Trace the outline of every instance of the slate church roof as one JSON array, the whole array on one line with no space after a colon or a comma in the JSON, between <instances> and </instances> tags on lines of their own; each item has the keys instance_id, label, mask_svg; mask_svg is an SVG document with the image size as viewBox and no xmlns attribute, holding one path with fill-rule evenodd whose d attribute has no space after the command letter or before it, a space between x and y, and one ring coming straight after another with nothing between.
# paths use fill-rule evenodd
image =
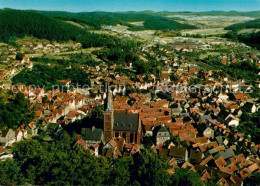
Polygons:
<instances>
[{"instance_id":1,"label":"slate church roof","mask_svg":"<svg viewBox=\"0 0 260 186\"><path fill-rule=\"evenodd\" d=\"M118 131L136 131L138 130L139 122L139 114L114 114L114 119L113 130Z\"/></svg>"}]
</instances>

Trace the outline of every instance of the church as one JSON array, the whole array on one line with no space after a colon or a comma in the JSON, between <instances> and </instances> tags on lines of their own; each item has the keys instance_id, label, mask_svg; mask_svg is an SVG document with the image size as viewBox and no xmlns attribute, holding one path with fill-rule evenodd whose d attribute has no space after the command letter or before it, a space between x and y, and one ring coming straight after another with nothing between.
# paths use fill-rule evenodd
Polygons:
<instances>
[{"instance_id":1,"label":"church","mask_svg":"<svg viewBox=\"0 0 260 186\"><path fill-rule=\"evenodd\" d=\"M127 143L131 143L140 144L140 142L142 131L141 123L140 119L139 114L119 113L114 113L113 105L112 100L112 94L108 85L107 86L107 98L105 103L104 118L104 124L103 128L104 132L104 141L105 143L114 138L115 137L120 137L118 136L125 138L125 142Z\"/></svg>"}]
</instances>

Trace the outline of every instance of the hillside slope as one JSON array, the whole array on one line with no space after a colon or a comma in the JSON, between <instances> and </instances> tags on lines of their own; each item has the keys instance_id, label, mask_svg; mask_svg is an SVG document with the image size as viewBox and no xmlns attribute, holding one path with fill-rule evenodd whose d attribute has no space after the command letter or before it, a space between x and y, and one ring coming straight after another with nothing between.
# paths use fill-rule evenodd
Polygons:
<instances>
[{"instance_id":1,"label":"hillside slope","mask_svg":"<svg viewBox=\"0 0 260 186\"><path fill-rule=\"evenodd\" d=\"M134 11L128 12L84 12L76 13L56 11L34 11L53 18L64 20L74 21L80 23L80 22L86 24L90 26L94 29L99 29L105 25L113 25L120 24L129 26L128 22L139 22L143 20L144 24L141 29L155 29L153 30L166 29L176 30L187 29L194 29L197 27L192 25L179 23L178 20L184 20L180 18L170 18L160 15L156 13L144 12L132 12Z\"/></svg>"},{"instance_id":2,"label":"hillside slope","mask_svg":"<svg viewBox=\"0 0 260 186\"><path fill-rule=\"evenodd\" d=\"M57 20L52 18L32 11L28 11L8 9L0 10L0 41L4 42L9 43L16 38L21 38L25 36L32 36L37 38L50 40L53 41L66 41L71 40L76 42L80 42L84 48L93 47L98 47L111 45L115 45L119 40L109 35L91 33L79 27L63 21Z\"/></svg>"},{"instance_id":3,"label":"hillside slope","mask_svg":"<svg viewBox=\"0 0 260 186\"><path fill-rule=\"evenodd\" d=\"M15 37L22 37L26 35L33 36L39 38L44 38L44 39L60 41L75 40L77 35L81 35L86 31L70 24L66 23L32 12L17 10L8 9L0 10L0 40L7 42L10 38Z\"/></svg>"},{"instance_id":4,"label":"hillside slope","mask_svg":"<svg viewBox=\"0 0 260 186\"><path fill-rule=\"evenodd\" d=\"M260 28L260 19L256 19L254 20L249 21L242 23L234 24L224 28L226 29L224 30L229 30L236 31L244 29L252 28L256 28L254 29Z\"/></svg>"}]
</instances>

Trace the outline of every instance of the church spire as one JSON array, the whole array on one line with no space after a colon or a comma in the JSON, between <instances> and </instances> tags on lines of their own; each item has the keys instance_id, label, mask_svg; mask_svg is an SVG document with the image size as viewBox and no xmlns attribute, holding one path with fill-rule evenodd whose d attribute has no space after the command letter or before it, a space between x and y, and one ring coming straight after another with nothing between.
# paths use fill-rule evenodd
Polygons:
<instances>
[{"instance_id":1,"label":"church spire","mask_svg":"<svg viewBox=\"0 0 260 186\"><path fill-rule=\"evenodd\" d=\"M109 83L108 81L106 90L107 92L107 104L106 111L108 111L112 112L113 110L112 97L112 93L110 89Z\"/></svg>"}]
</instances>

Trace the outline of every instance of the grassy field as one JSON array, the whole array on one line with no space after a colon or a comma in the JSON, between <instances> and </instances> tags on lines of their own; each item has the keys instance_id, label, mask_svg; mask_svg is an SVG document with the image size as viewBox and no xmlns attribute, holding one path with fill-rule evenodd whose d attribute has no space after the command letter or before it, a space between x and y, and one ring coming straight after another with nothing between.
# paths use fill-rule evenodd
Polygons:
<instances>
[{"instance_id":1,"label":"grassy field","mask_svg":"<svg viewBox=\"0 0 260 186\"><path fill-rule=\"evenodd\" d=\"M82 53L85 54L90 54L93 59L97 61L101 61L96 57L97 56L91 53L95 50L100 50L103 48L99 47L91 47L93 48L89 48L80 50L67 52L57 53L48 54L48 55L57 59L69 59L71 53L72 54Z\"/></svg>"},{"instance_id":2,"label":"grassy field","mask_svg":"<svg viewBox=\"0 0 260 186\"><path fill-rule=\"evenodd\" d=\"M49 41L45 39L40 39L32 37L29 37L27 36L23 38L17 38L15 42L16 42L17 45L29 45L33 43L49 43Z\"/></svg>"},{"instance_id":3,"label":"grassy field","mask_svg":"<svg viewBox=\"0 0 260 186\"><path fill-rule=\"evenodd\" d=\"M96 60L94 61L99 61L101 60L97 58L96 55L95 55L91 53L95 50L100 50L103 48L99 47L95 47L94 49L94 47L92 48L84 49L80 50L67 52L55 53L45 54L47 55L41 54L26 54L26 56L30 57L33 62L33 58L38 57L44 56L45 58L54 59L61 59L70 60L70 55L73 54L78 54L82 52L83 54L87 54L91 55L92 59Z\"/></svg>"},{"instance_id":4,"label":"grassy field","mask_svg":"<svg viewBox=\"0 0 260 186\"><path fill-rule=\"evenodd\" d=\"M238 34L243 34L255 32L259 32L260 30L260 29L243 29L239 31Z\"/></svg>"},{"instance_id":5,"label":"grassy field","mask_svg":"<svg viewBox=\"0 0 260 186\"><path fill-rule=\"evenodd\" d=\"M131 24L135 26L143 26L144 21L139 21L141 22L129 22L129 24Z\"/></svg>"},{"instance_id":6,"label":"grassy field","mask_svg":"<svg viewBox=\"0 0 260 186\"><path fill-rule=\"evenodd\" d=\"M83 29L87 27L84 25L84 26L78 23L71 21L63 21L65 22L73 25Z\"/></svg>"},{"instance_id":7,"label":"grassy field","mask_svg":"<svg viewBox=\"0 0 260 186\"><path fill-rule=\"evenodd\" d=\"M182 34L198 34L206 36L209 35L218 35L227 33L229 31L222 29L224 28L211 28L209 29L198 29L186 31L183 31Z\"/></svg>"},{"instance_id":8,"label":"grassy field","mask_svg":"<svg viewBox=\"0 0 260 186\"><path fill-rule=\"evenodd\" d=\"M202 54L200 55L200 59L204 59L206 57L210 55L212 56L216 56L220 55L220 52L207 52L207 54Z\"/></svg>"}]
</instances>

